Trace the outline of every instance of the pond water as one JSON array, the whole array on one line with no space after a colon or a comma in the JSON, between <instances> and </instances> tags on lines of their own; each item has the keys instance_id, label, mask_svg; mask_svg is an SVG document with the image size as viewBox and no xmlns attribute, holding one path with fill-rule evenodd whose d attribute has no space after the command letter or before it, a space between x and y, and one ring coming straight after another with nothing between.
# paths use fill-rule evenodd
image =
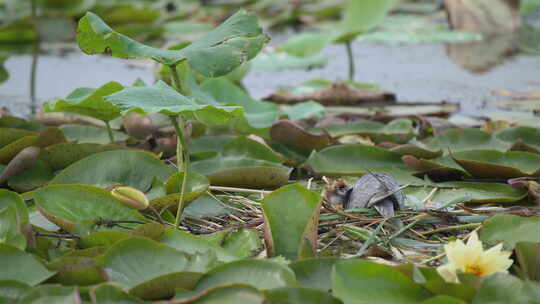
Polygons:
<instances>
[{"instance_id":1,"label":"pond water","mask_svg":"<svg viewBox=\"0 0 540 304\"><path fill-rule=\"evenodd\" d=\"M503 41L487 41L480 43L474 43L453 45L435 44L412 44L398 45L378 44L356 41L353 48L356 60L356 81L376 83L384 89L396 93L400 102L439 102L444 101L461 104L461 114L478 115L490 107L490 102L500 97L493 92L500 89L520 91L539 90L540 57L523 55L513 51L513 44ZM151 62L142 61L129 61L103 56L88 56L76 50L75 46L69 46L73 51L49 51L38 56L36 75L35 92L37 103L65 96L78 87L98 87L112 79L128 86L139 78L150 84L154 80ZM261 98L270 94L279 88L293 86L314 78L325 78L333 80L346 79L348 67L345 48L341 45L331 45L322 52L330 59L324 68L307 70L251 71L244 81L245 86L255 98ZM6 107L17 115L28 115L31 111L30 83L32 62L32 54L11 55L4 64L10 76L8 80L0 85L0 106ZM279 35L276 40L281 40ZM43 49L48 50L46 45Z\"/></svg>"}]
</instances>

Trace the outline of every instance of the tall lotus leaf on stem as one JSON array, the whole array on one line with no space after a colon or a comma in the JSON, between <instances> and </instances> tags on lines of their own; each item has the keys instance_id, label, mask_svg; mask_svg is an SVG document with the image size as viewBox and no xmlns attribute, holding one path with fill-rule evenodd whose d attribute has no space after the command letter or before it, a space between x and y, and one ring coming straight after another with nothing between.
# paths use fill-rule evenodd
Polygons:
<instances>
[{"instance_id":1,"label":"tall lotus leaf on stem","mask_svg":"<svg viewBox=\"0 0 540 304\"><path fill-rule=\"evenodd\" d=\"M258 23L256 15L240 10L216 28L200 39L179 50L164 50L145 45L115 31L95 14L89 12L79 21L77 39L80 49L89 54L110 53L113 57L151 59L171 68L174 89L162 81L152 86L127 88L107 97L107 101L121 108L123 113L130 111L145 113L159 112L169 116L177 134L177 160L178 172L188 172L189 158L185 136L185 119L190 118L206 123L217 124L226 122L232 117L243 114L242 108L225 106L215 103L207 103L208 99L200 97L193 71L207 77L218 77L228 74L257 55L268 40ZM175 225L179 226L183 208L187 173L182 180Z\"/></svg>"}]
</instances>

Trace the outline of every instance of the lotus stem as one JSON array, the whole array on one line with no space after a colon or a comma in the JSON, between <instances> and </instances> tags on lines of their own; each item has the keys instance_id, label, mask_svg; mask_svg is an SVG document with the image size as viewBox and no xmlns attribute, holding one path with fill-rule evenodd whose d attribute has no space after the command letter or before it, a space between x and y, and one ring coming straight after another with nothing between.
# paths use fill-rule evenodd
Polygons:
<instances>
[{"instance_id":1,"label":"lotus stem","mask_svg":"<svg viewBox=\"0 0 540 304\"><path fill-rule=\"evenodd\" d=\"M105 121L106 127L110 141L112 144L114 141L114 137L112 129L110 125L110 122L109 121Z\"/></svg>"},{"instance_id":2,"label":"lotus stem","mask_svg":"<svg viewBox=\"0 0 540 304\"><path fill-rule=\"evenodd\" d=\"M186 68L184 68L180 70L182 74L181 77L178 73L178 70L176 65L170 65L169 67L171 71L173 83L173 85L177 91L183 95L188 96L191 94L190 90L186 82L187 82L186 77ZM180 63L183 64L188 64L186 63Z\"/></svg>"},{"instance_id":3,"label":"lotus stem","mask_svg":"<svg viewBox=\"0 0 540 304\"><path fill-rule=\"evenodd\" d=\"M183 117L180 114L178 117L174 116L171 116L171 120L174 126L177 137L177 150L176 148L177 166L178 172L183 172L183 175L180 188L180 194L178 202L178 207L176 216L175 221L175 227L179 228L180 224L180 220L184 207L184 195L187 183L187 179L189 163L189 153L186 142L184 134L185 134L184 121Z\"/></svg>"},{"instance_id":4,"label":"lotus stem","mask_svg":"<svg viewBox=\"0 0 540 304\"><path fill-rule=\"evenodd\" d=\"M355 69L354 57L352 47L352 41L347 41L345 44L347 53L349 70L349 79L350 81L354 81Z\"/></svg>"}]
</instances>

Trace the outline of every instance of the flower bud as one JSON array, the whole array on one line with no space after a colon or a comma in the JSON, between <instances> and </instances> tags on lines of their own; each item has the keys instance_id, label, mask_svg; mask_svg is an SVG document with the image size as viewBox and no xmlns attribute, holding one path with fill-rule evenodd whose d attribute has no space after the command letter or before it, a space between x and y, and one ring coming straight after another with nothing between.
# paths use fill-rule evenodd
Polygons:
<instances>
[{"instance_id":1,"label":"flower bud","mask_svg":"<svg viewBox=\"0 0 540 304\"><path fill-rule=\"evenodd\" d=\"M149 201L143 192L131 187L121 186L115 188L111 190L111 194L117 199L121 202L128 207L135 209L140 210L146 209L149 205Z\"/></svg>"}]
</instances>

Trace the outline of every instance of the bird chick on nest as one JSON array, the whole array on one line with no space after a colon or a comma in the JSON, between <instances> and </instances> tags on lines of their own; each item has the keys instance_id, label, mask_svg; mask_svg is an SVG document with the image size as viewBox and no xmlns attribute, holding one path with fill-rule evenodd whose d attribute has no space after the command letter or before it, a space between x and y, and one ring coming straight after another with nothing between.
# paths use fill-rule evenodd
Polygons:
<instances>
[{"instance_id":1,"label":"bird chick on nest","mask_svg":"<svg viewBox=\"0 0 540 304\"><path fill-rule=\"evenodd\" d=\"M374 208L384 217L391 217L395 216L395 210L403 209L404 205L404 197L401 188L392 175L386 173L374 172L368 172L358 179L354 186L350 186L343 180L337 180L330 182L326 181L329 185L324 190L323 195L330 204L335 205L341 205L344 209L355 208Z\"/></svg>"}]
</instances>

